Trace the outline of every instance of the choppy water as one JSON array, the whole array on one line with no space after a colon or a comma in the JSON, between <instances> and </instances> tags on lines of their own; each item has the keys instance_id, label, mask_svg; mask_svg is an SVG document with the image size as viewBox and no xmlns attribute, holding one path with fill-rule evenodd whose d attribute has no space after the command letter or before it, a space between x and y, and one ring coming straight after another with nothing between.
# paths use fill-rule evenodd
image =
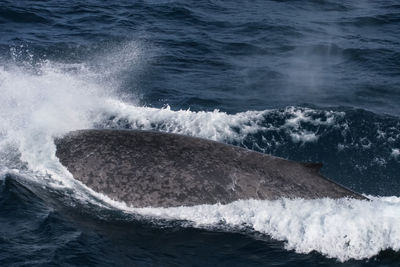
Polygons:
<instances>
[{"instance_id":1,"label":"choppy water","mask_svg":"<svg viewBox=\"0 0 400 267\"><path fill-rule=\"evenodd\" d=\"M169 266L173 265L206 266L280 265L287 266L397 266L400 260L400 116L400 5L395 1L255 1L248 2L224 1L136 1L4 1L0 2L0 262L2 266ZM323 162L322 174L372 198L370 202L351 200L312 200L240 201L233 204L162 209L137 209L114 202L77 184L56 159L53 138L69 131L84 128L150 129L203 137L295 160Z\"/></svg>"}]
</instances>

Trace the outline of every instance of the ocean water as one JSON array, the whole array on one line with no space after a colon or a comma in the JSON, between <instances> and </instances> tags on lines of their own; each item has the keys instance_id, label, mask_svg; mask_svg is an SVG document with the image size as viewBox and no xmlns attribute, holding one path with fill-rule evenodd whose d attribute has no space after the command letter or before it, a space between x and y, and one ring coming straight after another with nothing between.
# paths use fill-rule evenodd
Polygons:
<instances>
[{"instance_id":1,"label":"ocean water","mask_svg":"<svg viewBox=\"0 0 400 267\"><path fill-rule=\"evenodd\" d=\"M0 266L384 266L398 266L400 262L400 5L396 0L370 1L316 1L130 1L0 0ZM242 200L226 205L201 205L193 207L153 208L130 207L91 191L75 181L55 157L54 138L73 130L87 128L145 129L183 134L215 140L290 159L324 163L321 173L333 180L370 197L372 201L320 199L316 200L284 199L273 201Z\"/></svg>"}]
</instances>

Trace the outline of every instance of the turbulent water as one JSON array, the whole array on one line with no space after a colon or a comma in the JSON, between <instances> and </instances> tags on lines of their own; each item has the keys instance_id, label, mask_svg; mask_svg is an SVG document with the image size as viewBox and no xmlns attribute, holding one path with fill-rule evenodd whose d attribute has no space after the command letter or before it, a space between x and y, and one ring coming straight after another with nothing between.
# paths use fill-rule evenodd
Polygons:
<instances>
[{"instance_id":1,"label":"turbulent water","mask_svg":"<svg viewBox=\"0 0 400 267\"><path fill-rule=\"evenodd\" d=\"M400 259L400 6L397 1L201 1L55 1L2 0L0 6L0 266L226 266L398 266ZM55 156L54 138L73 130L86 128L148 129L190 135L219 141L294 160L323 162L323 175L369 197L371 201L321 199L317 200L287 199L272 201L243 200L226 205L206 205L170 208L135 208L113 201L76 182Z\"/></svg>"}]
</instances>

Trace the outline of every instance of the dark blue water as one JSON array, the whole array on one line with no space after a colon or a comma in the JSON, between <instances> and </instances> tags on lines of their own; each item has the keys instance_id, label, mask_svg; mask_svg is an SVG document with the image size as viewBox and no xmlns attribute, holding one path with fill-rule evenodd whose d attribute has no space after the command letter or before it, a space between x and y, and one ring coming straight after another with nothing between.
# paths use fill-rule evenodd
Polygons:
<instances>
[{"instance_id":1,"label":"dark blue water","mask_svg":"<svg viewBox=\"0 0 400 267\"><path fill-rule=\"evenodd\" d=\"M5 266L238 266L397 266L400 260L399 210L400 184L400 4L396 1L144 1L3 1L0 6L0 265ZM324 220L338 216L337 225L365 216L355 223L357 230L337 234L326 230L319 236L307 235L308 217L302 217L301 209L295 214L285 214L293 223L303 225L302 229L289 235L283 228L275 234L246 220L246 225L231 223L227 217L207 226L188 223L182 219L198 220L196 210L188 215L171 215L175 220L145 216L140 212L126 212L106 202L91 201L95 196L81 197L82 189L70 184L54 158L52 137L81 128L150 129L192 135L232 144L294 160L322 162L324 175L356 191L373 196L392 196L392 204L382 204L383 197L370 204L333 204L339 211L327 215ZM377 226L367 205L376 205ZM315 202L317 212L327 209L326 203ZM343 248L334 244L352 236ZM340 209L349 206L351 211L343 216ZM297 234L301 236L292 247L291 238ZM275 216L288 210L284 206Z\"/></svg>"}]
</instances>

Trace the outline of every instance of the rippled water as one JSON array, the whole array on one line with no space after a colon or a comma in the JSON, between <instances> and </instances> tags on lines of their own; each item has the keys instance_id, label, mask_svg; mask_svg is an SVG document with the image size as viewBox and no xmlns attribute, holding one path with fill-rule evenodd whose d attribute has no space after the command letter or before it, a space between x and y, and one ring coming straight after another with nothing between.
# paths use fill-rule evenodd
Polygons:
<instances>
[{"instance_id":1,"label":"rippled water","mask_svg":"<svg viewBox=\"0 0 400 267\"><path fill-rule=\"evenodd\" d=\"M8 266L59 266L82 265L90 266L175 265L202 266L206 265L231 266L255 265L314 266L395 266L399 263L400 235L400 179L398 173L400 165L400 5L395 1L253 1L244 3L233 1L119 1L104 3L98 1L0 1L0 264ZM91 193L75 183L54 156L53 138L69 131L84 128L150 129L197 136L232 144L294 160L322 162L324 175L354 190L371 196L371 202L345 200L318 200L240 201L233 204L162 209L135 209Z\"/></svg>"}]
</instances>

